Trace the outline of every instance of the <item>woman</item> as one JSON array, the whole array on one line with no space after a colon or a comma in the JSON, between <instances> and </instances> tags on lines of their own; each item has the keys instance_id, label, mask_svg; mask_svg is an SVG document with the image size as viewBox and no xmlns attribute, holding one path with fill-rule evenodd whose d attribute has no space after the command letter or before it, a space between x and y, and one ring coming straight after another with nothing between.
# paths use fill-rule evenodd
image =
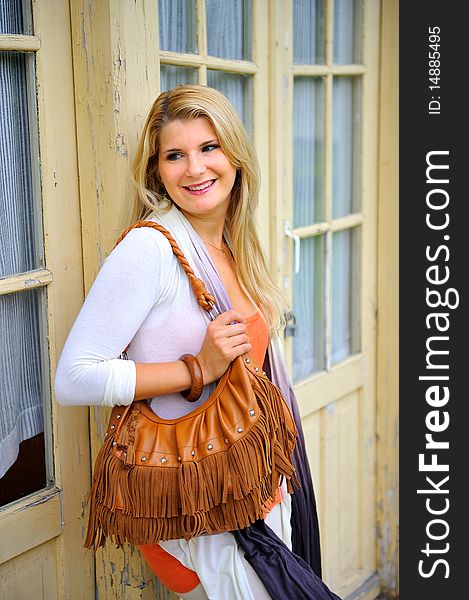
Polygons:
<instances>
[{"instance_id":1,"label":"woman","mask_svg":"<svg viewBox=\"0 0 469 600\"><path fill-rule=\"evenodd\" d=\"M149 111L133 164L133 178L137 190L134 220L153 220L169 230L194 270L215 297L220 314L212 322L198 306L188 280L172 252L169 242L161 233L147 227L130 231L104 262L68 338L59 361L55 384L56 397L61 404L128 405L134 400L151 398L151 408L162 418L177 418L194 410L207 399L232 360L249 351L280 388L291 407L300 433L293 460L302 486L292 497L282 485L266 512L265 520L239 532L197 536L188 541L173 540L139 548L156 575L183 599L224 599L313 598L317 600L336 598L320 580L320 559L315 504L297 409L285 369L277 332L282 325L285 306L282 294L271 281L254 226L253 216L258 196L258 172L256 156L235 110L222 94L205 86L185 85L160 94ZM193 386L192 371L182 356L192 354L202 373L204 388L197 401L189 403L183 395ZM121 351L128 346L128 360L121 360Z\"/></svg>"}]
</instances>

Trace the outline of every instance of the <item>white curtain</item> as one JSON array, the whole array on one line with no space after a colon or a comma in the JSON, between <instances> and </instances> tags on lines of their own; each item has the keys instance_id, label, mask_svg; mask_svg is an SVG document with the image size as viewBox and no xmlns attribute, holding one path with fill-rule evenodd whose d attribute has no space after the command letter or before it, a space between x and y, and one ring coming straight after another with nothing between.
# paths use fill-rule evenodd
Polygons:
<instances>
[{"instance_id":1,"label":"white curtain","mask_svg":"<svg viewBox=\"0 0 469 600\"><path fill-rule=\"evenodd\" d=\"M293 347L293 365L292 370L293 380L296 382L325 367L325 315L324 308L325 286L325 270L324 235L311 238L302 239L300 249L301 268L299 273L294 275L293 290L293 310L296 322Z\"/></svg>"},{"instance_id":2,"label":"white curtain","mask_svg":"<svg viewBox=\"0 0 469 600\"><path fill-rule=\"evenodd\" d=\"M162 64L160 67L160 88L161 92L174 88L176 85L181 84L197 83L197 70L193 68L173 66L174 65L166 65Z\"/></svg>"},{"instance_id":3,"label":"white curtain","mask_svg":"<svg viewBox=\"0 0 469 600\"><path fill-rule=\"evenodd\" d=\"M158 0L158 10L160 45L160 49L169 51L178 52L197 53L197 0Z\"/></svg>"},{"instance_id":4,"label":"white curtain","mask_svg":"<svg viewBox=\"0 0 469 600\"><path fill-rule=\"evenodd\" d=\"M12 52L0 52L0 277L31 270L37 266L34 230L34 216L31 177L30 134L27 98L27 83L26 74L28 55ZM0 478L16 460L21 442L43 431L43 398L40 347L40 322L41 290L30 291L0 296ZM21 1L3 0L0 6L0 33L23 33Z\"/></svg>"},{"instance_id":5,"label":"white curtain","mask_svg":"<svg viewBox=\"0 0 469 600\"><path fill-rule=\"evenodd\" d=\"M228 73L221 71L207 70L207 82L209 86L217 89L227 97L233 105L244 124L248 134L252 137L253 130L252 115L252 104L253 100L252 93L252 77L250 76Z\"/></svg>"},{"instance_id":6,"label":"white curtain","mask_svg":"<svg viewBox=\"0 0 469 600\"><path fill-rule=\"evenodd\" d=\"M252 17L252 0L206 0L207 28L207 43L209 55L228 59L251 60L251 43L252 33L251 29Z\"/></svg>"},{"instance_id":7,"label":"white curtain","mask_svg":"<svg viewBox=\"0 0 469 600\"><path fill-rule=\"evenodd\" d=\"M352 64L361 62L361 10L362 0L334 0L334 50L333 55L335 64Z\"/></svg>"},{"instance_id":8,"label":"white curtain","mask_svg":"<svg viewBox=\"0 0 469 600\"><path fill-rule=\"evenodd\" d=\"M294 0L294 63L299 64L323 64L325 60L324 35L325 29L325 0Z\"/></svg>"},{"instance_id":9,"label":"white curtain","mask_svg":"<svg viewBox=\"0 0 469 600\"><path fill-rule=\"evenodd\" d=\"M351 329L352 307L351 299L352 283L352 257L351 234L351 230L345 230L333 234L332 289L332 365L346 358L351 354L352 348Z\"/></svg>"},{"instance_id":10,"label":"white curtain","mask_svg":"<svg viewBox=\"0 0 469 600\"><path fill-rule=\"evenodd\" d=\"M354 106L354 91L353 87L354 79L349 77L336 77L333 83L333 217L338 218L351 213L353 205L353 193L354 189L353 182L356 177L353 167L353 155L355 135L355 127L353 110Z\"/></svg>"}]
</instances>

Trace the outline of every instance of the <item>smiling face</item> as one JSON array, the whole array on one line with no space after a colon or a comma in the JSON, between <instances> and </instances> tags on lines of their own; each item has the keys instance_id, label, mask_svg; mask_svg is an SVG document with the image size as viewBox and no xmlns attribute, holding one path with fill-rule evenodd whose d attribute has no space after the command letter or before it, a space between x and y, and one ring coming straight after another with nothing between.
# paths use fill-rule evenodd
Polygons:
<instances>
[{"instance_id":1,"label":"smiling face","mask_svg":"<svg viewBox=\"0 0 469 600\"><path fill-rule=\"evenodd\" d=\"M236 174L236 168L229 162L220 145L215 131L209 120L204 117L188 120L174 120L163 127L160 133L158 163L159 176L169 196L188 218L197 218L225 219Z\"/></svg>"}]
</instances>

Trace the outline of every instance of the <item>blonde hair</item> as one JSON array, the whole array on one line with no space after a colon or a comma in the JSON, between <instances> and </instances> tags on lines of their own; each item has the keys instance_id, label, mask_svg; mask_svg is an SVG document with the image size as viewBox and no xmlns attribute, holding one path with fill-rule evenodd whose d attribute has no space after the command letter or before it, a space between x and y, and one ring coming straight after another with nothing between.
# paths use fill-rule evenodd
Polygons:
<instances>
[{"instance_id":1,"label":"blonde hair","mask_svg":"<svg viewBox=\"0 0 469 600\"><path fill-rule=\"evenodd\" d=\"M223 152L237 171L225 224L225 232L230 242L237 267L240 284L244 292L256 303L261 304L267 315L271 331L277 331L284 326L286 300L282 292L271 280L265 256L260 245L254 222L254 212L258 203L259 181L259 170L256 154L244 127L232 105L222 93L210 87L198 85L179 85L160 94L151 107L145 121L133 163L132 174L136 192L132 221L146 218L152 212L169 210L170 203L158 172L159 135L164 126L175 120L208 119L213 127Z\"/></svg>"}]
</instances>

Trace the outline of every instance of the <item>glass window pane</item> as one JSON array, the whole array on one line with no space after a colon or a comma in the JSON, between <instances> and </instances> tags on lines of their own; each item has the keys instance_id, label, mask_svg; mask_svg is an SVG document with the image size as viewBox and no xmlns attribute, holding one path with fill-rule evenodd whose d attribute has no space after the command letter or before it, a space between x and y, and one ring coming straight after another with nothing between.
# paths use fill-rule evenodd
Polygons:
<instances>
[{"instance_id":1,"label":"glass window pane","mask_svg":"<svg viewBox=\"0 0 469 600\"><path fill-rule=\"evenodd\" d=\"M158 0L158 13L159 25L160 47L161 50L186 53L197 53L197 0Z\"/></svg>"},{"instance_id":2,"label":"glass window pane","mask_svg":"<svg viewBox=\"0 0 469 600\"><path fill-rule=\"evenodd\" d=\"M299 64L325 64L325 0L294 0L294 63Z\"/></svg>"},{"instance_id":3,"label":"glass window pane","mask_svg":"<svg viewBox=\"0 0 469 600\"><path fill-rule=\"evenodd\" d=\"M0 3L0 34L32 34L31 23L31 18L30 3L24 0L2 0Z\"/></svg>"},{"instance_id":4,"label":"glass window pane","mask_svg":"<svg viewBox=\"0 0 469 600\"><path fill-rule=\"evenodd\" d=\"M21 444L42 433L44 428L43 418L44 390L43 374L45 370L42 354L43 342L44 337L41 333L42 314L44 306L44 289L38 289L0 296L0 402L2 409L0 413L0 477L4 477L17 459ZM46 486L45 469L45 455L38 457L29 457L34 460L39 472L35 474L26 494ZM5 503L6 489L0 504ZM24 479L24 472L20 472L18 476ZM0 487L5 487L2 482L0 478Z\"/></svg>"},{"instance_id":5,"label":"glass window pane","mask_svg":"<svg viewBox=\"0 0 469 600\"><path fill-rule=\"evenodd\" d=\"M294 135L293 154L294 201L294 215L293 220L294 228L309 225L324 219L324 83L322 78L297 77L294 82L293 137Z\"/></svg>"},{"instance_id":6,"label":"glass window pane","mask_svg":"<svg viewBox=\"0 0 469 600\"><path fill-rule=\"evenodd\" d=\"M294 275L293 298L293 311L295 316L296 324L293 342L293 380L296 382L324 368L325 321L324 304L324 235L301 240L300 250L301 268L299 273Z\"/></svg>"},{"instance_id":7,"label":"glass window pane","mask_svg":"<svg viewBox=\"0 0 469 600\"><path fill-rule=\"evenodd\" d=\"M208 54L215 57L242 60L250 60L252 53L252 0L206 0Z\"/></svg>"},{"instance_id":8,"label":"glass window pane","mask_svg":"<svg viewBox=\"0 0 469 600\"><path fill-rule=\"evenodd\" d=\"M33 193L32 162L31 150L32 142L30 118L35 120L35 113L30 115L28 105L29 96L28 83L28 71L35 56L14 52L0 52L0 277L31 270L39 267L40 258L36 245ZM37 169L38 159L35 155L34 160Z\"/></svg>"},{"instance_id":9,"label":"glass window pane","mask_svg":"<svg viewBox=\"0 0 469 600\"><path fill-rule=\"evenodd\" d=\"M361 114L360 79L351 77L336 77L333 84L333 217L337 218L360 210L360 136Z\"/></svg>"},{"instance_id":10,"label":"glass window pane","mask_svg":"<svg viewBox=\"0 0 469 600\"><path fill-rule=\"evenodd\" d=\"M359 350L359 346L359 254L359 227L352 230L344 230L333 234L332 267L332 364L338 363Z\"/></svg>"},{"instance_id":11,"label":"glass window pane","mask_svg":"<svg viewBox=\"0 0 469 600\"><path fill-rule=\"evenodd\" d=\"M361 5L363 0L334 0L334 61L335 64L356 64L362 61L361 39L362 29L361 23L362 15Z\"/></svg>"},{"instance_id":12,"label":"glass window pane","mask_svg":"<svg viewBox=\"0 0 469 600\"><path fill-rule=\"evenodd\" d=\"M238 113L245 126L248 133L252 138L253 131L252 114L253 101L252 86L252 76L242 75L213 70L207 70L207 77L208 86L218 89L221 92L229 99Z\"/></svg>"},{"instance_id":13,"label":"glass window pane","mask_svg":"<svg viewBox=\"0 0 469 600\"><path fill-rule=\"evenodd\" d=\"M197 83L197 69L192 68L167 65L162 64L160 67L160 84L161 92L174 88L177 84L190 84Z\"/></svg>"}]
</instances>

